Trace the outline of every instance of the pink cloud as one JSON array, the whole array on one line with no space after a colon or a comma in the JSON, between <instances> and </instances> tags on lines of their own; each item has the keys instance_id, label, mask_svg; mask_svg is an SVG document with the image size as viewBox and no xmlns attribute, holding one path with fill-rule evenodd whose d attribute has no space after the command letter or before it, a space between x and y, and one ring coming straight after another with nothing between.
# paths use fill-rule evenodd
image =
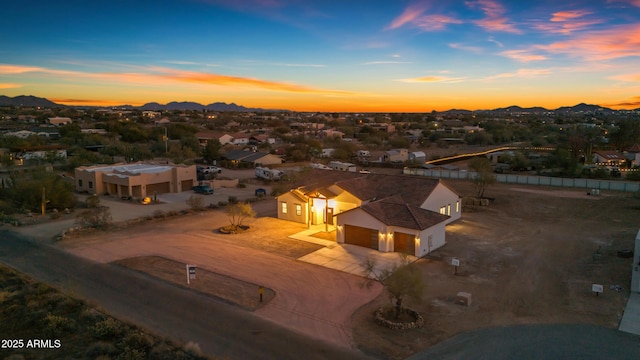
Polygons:
<instances>
[{"instance_id":1,"label":"pink cloud","mask_svg":"<svg viewBox=\"0 0 640 360\"><path fill-rule=\"evenodd\" d=\"M466 5L472 8L478 8L485 13L485 18L475 21L474 23L479 26L490 31L499 31L519 34L521 31L514 26L504 15L506 12L503 6L498 2L490 0L478 0L474 1L467 1Z\"/></svg>"},{"instance_id":2,"label":"pink cloud","mask_svg":"<svg viewBox=\"0 0 640 360\"><path fill-rule=\"evenodd\" d=\"M593 31L585 33L566 41L561 41L543 46L538 46L539 49L547 51L551 53L561 53L576 56L583 57L589 60L604 60L628 57L635 57L640 56L640 24L631 24L612 27L605 30Z\"/></svg>"},{"instance_id":3,"label":"pink cloud","mask_svg":"<svg viewBox=\"0 0 640 360\"><path fill-rule=\"evenodd\" d=\"M427 5L423 2L419 3L415 3L407 7L402 14L393 20L386 28L391 30L399 28L405 25L410 24L424 31L435 31L444 29L448 24L459 24L464 23L460 20L449 16L437 14L429 14L431 15L424 14L427 10Z\"/></svg>"},{"instance_id":4,"label":"pink cloud","mask_svg":"<svg viewBox=\"0 0 640 360\"><path fill-rule=\"evenodd\" d=\"M409 23L416 21L427 9L426 3L415 3L408 6L401 15L394 19L386 28L391 30L399 28Z\"/></svg>"},{"instance_id":5,"label":"pink cloud","mask_svg":"<svg viewBox=\"0 0 640 360\"><path fill-rule=\"evenodd\" d=\"M503 78L515 78L513 77L522 78L531 78L535 77L548 76L553 72L549 69L538 69L522 68L524 69L519 69L515 72L509 73L502 73L497 75L491 76L484 78L484 80L491 80Z\"/></svg>"},{"instance_id":6,"label":"pink cloud","mask_svg":"<svg viewBox=\"0 0 640 360\"><path fill-rule=\"evenodd\" d=\"M509 51L504 51L499 54L509 58L522 62L539 61L546 60L547 58L546 56L534 53L528 50L507 50Z\"/></svg>"},{"instance_id":7,"label":"pink cloud","mask_svg":"<svg viewBox=\"0 0 640 360\"><path fill-rule=\"evenodd\" d=\"M549 23L540 24L536 26L537 29L546 32L568 34L586 29L593 25L601 23L602 19L581 19L584 17L592 14L592 12L584 10L574 10L570 11L565 11L553 13Z\"/></svg>"},{"instance_id":8,"label":"pink cloud","mask_svg":"<svg viewBox=\"0 0 640 360\"><path fill-rule=\"evenodd\" d=\"M43 71L45 69L38 67L28 66L16 65L4 64L0 64L0 74L18 74Z\"/></svg>"}]
</instances>

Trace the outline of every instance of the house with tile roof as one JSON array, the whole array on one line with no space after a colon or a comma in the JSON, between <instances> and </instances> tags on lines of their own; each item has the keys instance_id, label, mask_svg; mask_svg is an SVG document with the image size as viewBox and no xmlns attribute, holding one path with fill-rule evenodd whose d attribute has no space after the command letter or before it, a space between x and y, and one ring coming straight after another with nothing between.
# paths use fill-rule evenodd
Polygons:
<instances>
[{"instance_id":1,"label":"house with tile roof","mask_svg":"<svg viewBox=\"0 0 640 360\"><path fill-rule=\"evenodd\" d=\"M593 153L593 162L598 165L605 166L611 166L615 167L622 166L627 160L625 156L621 153L617 151L605 150L598 150Z\"/></svg>"},{"instance_id":2,"label":"house with tile roof","mask_svg":"<svg viewBox=\"0 0 640 360\"><path fill-rule=\"evenodd\" d=\"M319 169L312 169L301 180L301 185L278 197L278 218L307 224L309 227L320 225L328 232L335 230L336 242L361 246L384 252L399 252L417 256L424 256L445 244L445 226L461 217L461 197L441 180L421 177L353 173Z\"/></svg>"}]
</instances>

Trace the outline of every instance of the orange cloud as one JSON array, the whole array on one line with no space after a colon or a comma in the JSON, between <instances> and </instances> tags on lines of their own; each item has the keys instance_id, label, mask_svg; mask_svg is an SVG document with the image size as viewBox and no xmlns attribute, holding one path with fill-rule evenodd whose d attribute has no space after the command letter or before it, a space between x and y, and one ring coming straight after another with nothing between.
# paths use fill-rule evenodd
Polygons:
<instances>
[{"instance_id":1,"label":"orange cloud","mask_svg":"<svg viewBox=\"0 0 640 360\"><path fill-rule=\"evenodd\" d=\"M572 20L591 14L591 12L582 10L575 10L571 11L564 11L558 12L551 14L553 15L550 21L555 22L562 22Z\"/></svg>"},{"instance_id":2,"label":"orange cloud","mask_svg":"<svg viewBox=\"0 0 640 360\"><path fill-rule=\"evenodd\" d=\"M26 66L16 65L4 64L0 64L0 74L18 74L43 71L45 69L38 67Z\"/></svg>"},{"instance_id":3,"label":"orange cloud","mask_svg":"<svg viewBox=\"0 0 640 360\"><path fill-rule=\"evenodd\" d=\"M465 79L461 77L457 78L452 77L432 76L426 76L424 77L401 79L397 81L408 83L456 83L461 82Z\"/></svg>"},{"instance_id":4,"label":"orange cloud","mask_svg":"<svg viewBox=\"0 0 640 360\"><path fill-rule=\"evenodd\" d=\"M58 104L69 105L81 105L104 106L109 106L126 105L124 104L137 106L144 105L141 103L132 103L129 101L122 101L118 102L116 101L100 100L78 99L53 98L48 99Z\"/></svg>"},{"instance_id":5,"label":"orange cloud","mask_svg":"<svg viewBox=\"0 0 640 360\"><path fill-rule=\"evenodd\" d=\"M182 82L201 83L212 85L231 86L246 86L255 87L279 91L306 93L318 93L340 95L346 95L351 93L344 91L319 89L298 85L264 80L249 78L223 75L168 69L163 69L164 74L157 75L164 78Z\"/></svg>"},{"instance_id":6,"label":"orange cloud","mask_svg":"<svg viewBox=\"0 0 640 360\"><path fill-rule=\"evenodd\" d=\"M23 86L19 84L5 83L0 83L0 89L4 89L19 88Z\"/></svg>"},{"instance_id":7,"label":"orange cloud","mask_svg":"<svg viewBox=\"0 0 640 360\"><path fill-rule=\"evenodd\" d=\"M627 109L632 109L640 107L640 96L635 96L637 97L632 97L631 99L627 100L618 103L606 104L602 106L604 106L612 108Z\"/></svg>"},{"instance_id":8,"label":"orange cloud","mask_svg":"<svg viewBox=\"0 0 640 360\"><path fill-rule=\"evenodd\" d=\"M164 85L168 81L172 82L195 83L222 86L245 86L287 92L341 95L348 95L353 94L346 91L322 89L288 83L241 77L200 72L186 71L158 67L148 68L151 73L90 73L14 65L0 65L0 74L21 74L30 72L63 77L67 80L72 79L89 79L107 82L123 82L141 85Z\"/></svg>"},{"instance_id":9,"label":"orange cloud","mask_svg":"<svg viewBox=\"0 0 640 360\"><path fill-rule=\"evenodd\" d=\"M503 16L506 11L505 10L502 5L495 1L489 0L477 0L475 1L470 1L466 2L467 6L474 8L479 8L485 13L485 18L475 21L474 23L479 26L490 31L499 31L519 34L521 31L516 28L514 24L510 23L508 19Z\"/></svg>"},{"instance_id":10,"label":"orange cloud","mask_svg":"<svg viewBox=\"0 0 640 360\"><path fill-rule=\"evenodd\" d=\"M640 73L636 73L634 74L625 74L609 77L609 79L626 82L640 82Z\"/></svg>"}]
</instances>

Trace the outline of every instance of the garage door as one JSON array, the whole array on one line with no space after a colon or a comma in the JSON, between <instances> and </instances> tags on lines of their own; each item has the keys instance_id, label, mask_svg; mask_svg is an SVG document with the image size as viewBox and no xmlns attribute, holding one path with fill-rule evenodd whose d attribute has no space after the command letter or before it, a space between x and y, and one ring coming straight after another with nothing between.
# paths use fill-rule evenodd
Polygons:
<instances>
[{"instance_id":1,"label":"garage door","mask_svg":"<svg viewBox=\"0 0 640 360\"><path fill-rule=\"evenodd\" d=\"M181 183L181 190L183 191L192 190L193 184L193 180L191 179L187 180L183 180Z\"/></svg>"},{"instance_id":2,"label":"garage door","mask_svg":"<svg viewBox=\"0 0 640 360\"><path fill-rule=\"evenodd\" d=\"M355 245L361 246L378 250L378 230L350 225L345 225L345 243Z\"/></svg>"},{"instance_id":3,"label":"garage door","mask_svg":"<svg viewBox=\"0 0 640 360\"><path fill-rule=\"evenodd\" d=\"M395 232L393 236L394 244L394 252L399 252L415 256L415 236L407 233Z\"/></svg>"},{"instance_id":4,"label":"garage door","mask_svg":"<svg viewBox=\"0 0 640 360\"><path fill-rule=\"evenodd\" d=\"M149 184L146 187L146 192L147 196L152 196L155 194L160 194L169 193L170 191L170 186L169 182L163 182L165 183Z\"/></svg>"}]
</instances>

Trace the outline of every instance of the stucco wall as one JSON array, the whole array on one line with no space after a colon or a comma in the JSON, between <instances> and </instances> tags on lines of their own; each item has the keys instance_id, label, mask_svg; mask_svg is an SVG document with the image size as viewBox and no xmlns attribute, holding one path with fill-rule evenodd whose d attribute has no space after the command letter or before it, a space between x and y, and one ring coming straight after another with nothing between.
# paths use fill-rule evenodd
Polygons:
<instances>
[{"instance_id":1,"label":"stucco wall","mask_svg":"<svg viewBox=\"0 0 640 360\"><path fill-rule=\"evenodd\" d=\"M307 223L308 204L290 193L286 193L281 195L277 198L278 218L305 224ZM301 211L300 215L297 215L296 210L296 205L301 205ZM287 203L287 214L283 213L283 208L282 203Z\"/></svg>"},{"instance_id":2,"label":"stucco wall","mask_svg":"<svg viewBox=\"0 0 640 360\"><path fill-rule=\"evenodd\" d=\"M459 196L447 187L441 183L436 186L436 187L426 201L420 207L422 208L439 213L442 206L451 206L450 218L445 222L448 224L459 219L461 216L461 205Z\"/></svg>"}]
</instances>

